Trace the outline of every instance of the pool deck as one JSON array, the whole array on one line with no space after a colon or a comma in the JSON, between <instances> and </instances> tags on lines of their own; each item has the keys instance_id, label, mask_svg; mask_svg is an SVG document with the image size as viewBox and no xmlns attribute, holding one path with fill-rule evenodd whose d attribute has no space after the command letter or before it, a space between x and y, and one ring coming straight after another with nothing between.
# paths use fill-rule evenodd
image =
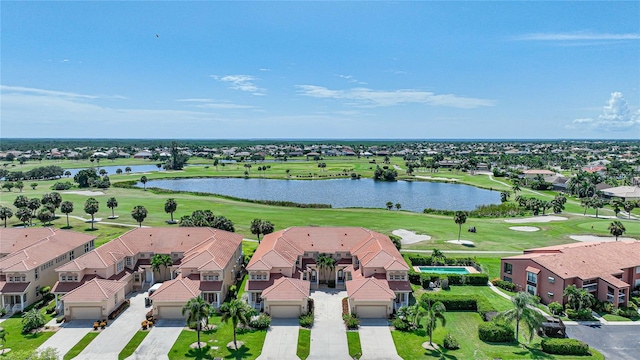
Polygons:
<instances>
[{"instance_id":1,"label":"pool deck","mask_svg":"<svg viewBox=\"0 0 640 360\"><path fill-rule=\"evenodd\" d=\"M476 273L480 273L474 267L470 266L413 266L414 271L419 272L421 272L420 268L447 268L457 269L462 268L466 269L470 274Z\"/></svg>"}]
</instances>

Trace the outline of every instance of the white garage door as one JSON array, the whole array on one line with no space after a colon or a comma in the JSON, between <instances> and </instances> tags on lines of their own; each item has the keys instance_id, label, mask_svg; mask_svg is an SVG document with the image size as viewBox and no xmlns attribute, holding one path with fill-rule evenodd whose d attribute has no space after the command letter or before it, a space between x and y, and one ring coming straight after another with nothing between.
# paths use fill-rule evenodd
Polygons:
<instances>
[{"instance_id":1,"label":"white garage door","mask_svg":"<svg viewBox=\"0 0 640 360\"><path fill-rule=\"evenodd\" d=\"M186 318L182 314L180 306L159 306L158 308L159 318L170 319Z\"/></svg>"},{"instance_id":2,"label":"white garage door","mask_svg":"<svg viewBox=\"0 0 640 360\"><path fill-rule=\"evenodd\" d=\"M301 307L298 305L270 305L270 315L274 318L298 318L301 314Z\"/></svg>"},{"instance_id":3,"label":"white garage door","mask_svg":"<svg viewBox=\"0 0 640 360\"><path fill-rule=\"evenodd\" d=\"M76 306L70 308L71 314L71 319L83 319L98 320L102 319L102 307L86 307Z\"/></svg>"},{"instance_id":4,"label":"white garage door","mask_svg":"<svg viewBox=\"0 0 640 360\"><path fill-rule=\"evenodd\" d=\"M362 305L360 306L356 306L356 314L361 318L386 318L387 314L386 309L388 308L384 305L368 305L364 306Z\"/></svg>"}]
</instances>

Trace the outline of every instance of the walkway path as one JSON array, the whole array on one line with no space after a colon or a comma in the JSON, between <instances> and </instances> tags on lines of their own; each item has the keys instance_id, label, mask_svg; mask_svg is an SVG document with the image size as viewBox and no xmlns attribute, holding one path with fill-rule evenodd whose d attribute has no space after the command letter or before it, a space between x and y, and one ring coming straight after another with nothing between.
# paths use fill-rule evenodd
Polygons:
<instances>
[{"instance_id":1,"label":"walkway path","mask_svg":"<svg viewBox=\"0 0 640 360\"><path fill-rule=\"evenodd\" d=\"M95 223L105 224L108 225L112 225L128 227L132 227L136 228L140 226L136 224L131 224L119 223L111 222L95 221ZM85 222L90 221L90 219L86 219L82 217L78 216L69 215L70 218L73 218L78 220L85 221ZM147 226L142 226L143 227L149 227Z\"/></svg>"},{"instance_id":2,"label":"walkway path","mask_svg":"<svg viewBox=\"0 0 640 360\"><path fill-rule=\"evenodd\" d=\"M442 250L443 253L460 254L522 254L524 251L507 251L475 250ZM402 249L401 252L414 253L432 253L434 250L422 250Z\"/></svg>"},{"instance_id":3,"label":"walkway path","mask_svg":"<svg viewBox=\"0 0 640 360\"><path fill-rule=\"evenodd\" d=\"M306 359L313 360L350 360L348 347L346 330L342 318L342 299L348 296L346 291L321 291L317 290L312 292L311 297L314 301L314 315L315 313L314 325L311 331L310 356Z\"/></svg>"}]
</instances>

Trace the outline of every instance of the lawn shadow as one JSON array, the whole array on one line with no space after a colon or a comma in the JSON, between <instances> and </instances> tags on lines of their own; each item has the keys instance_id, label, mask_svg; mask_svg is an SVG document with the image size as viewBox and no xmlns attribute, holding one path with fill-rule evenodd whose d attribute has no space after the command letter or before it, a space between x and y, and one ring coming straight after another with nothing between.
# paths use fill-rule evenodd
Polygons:
<instances>
[{"instance_id":1,"label":"lawn shadow","mask_svg":"<svg viewBox=\"0 0 640 360\"><path fill-rule=\"evenodd\" d=\"M73 229L73 226L63 226L65 227L61 227L60 229L69 230L69 229Z\"/></svg>"},{"instance_id":2,"label":"lawn shadow","mask_svg":"<svg viewBox=\"0 0 640 360\"><path fill-rule=\"evenodd\" d=\"M223 358L227 359L234 359L239 360L247 358L253 356L250 352L251 349L243 345L243 346L236 350L234 350L227 348L228 352L230 353Z\"/></svg>"},{"instance_id":3,"label":"lawn shadow","mask_svg":"<svg viewBox=\"0 0 640 360\"><path fill-rule=\"evenodd\" d=\"M91 229L93 228L89 228L84 230L86 232L93 232L98 230L98 228L95 228Z\"/></svg>"},{"instance_id":4,"label":"lawn shadow","mask_svg":"<svg viewBox=\"0 0 640 360\"><path fill-rule=\"evenodd\" d=\"M445 349L434 350L426 349L425 350L424 355L429 356L427 357L437 358L443 360L448 359L452 360L456 360L458 359L455 355L449 354L448 353L449 350Z\"/></svg>"},{"instance_id":5,"label":"lawn shadow","mask_svg":"<svg viewBox=\"0 0 640 360\"><path fill-rule=\"evenodd\" d=\"M210 352L211 347L208 345L204 347L199 349L197 348L191 348L188 352L183 355L188 358L193 358L197 360L205 359L209 360L214 359L213 355L208 353Z\"/></svg>"}]
</instances>

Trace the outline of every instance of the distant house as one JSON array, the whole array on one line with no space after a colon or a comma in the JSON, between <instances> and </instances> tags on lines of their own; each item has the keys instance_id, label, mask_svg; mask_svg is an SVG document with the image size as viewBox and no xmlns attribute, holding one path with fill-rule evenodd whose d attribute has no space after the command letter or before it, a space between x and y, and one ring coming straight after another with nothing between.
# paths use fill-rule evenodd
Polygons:
<instances>
[{"instance_id":1,"label":"distant house","mask_svg":"<svg viewBox=\"0 0 640 360\"><path fill-rule=\"evenodd\" d=\"M140 151L134 154L133 157L137 159L148 159L153 155L152 152L144 150L142 151Z\"/></svg>"},{"instance_id":2,"label":"distant house","mask_svg":"<svg viewBox=\"0 0 640 360\"><path fill-rule=\"evenodd\" d=\"M633 200L640 199L640 187L636 186L620 186L616 187L604 188L601 190L604 196L608 198L619 198L625 201L628 200Z\"/></svg>"},{"instance_id":3,"label":"distant house","mask_svg":"<svg viewBox=\"0 0 640 360\"><path fill-rule=\"evenodd\" d=\"M510 256L501 259L501 279L516 284L517 289L540 297L542 303L547 304L554 301L565 303L563 292L566 287L574 284L577 288L587 290L598 300L610 302L615 306L627 305L629 300L630 292L634 287L640 286L640 241L616 241L618 242L576 243L561 245L525 250L523 255Z\"/></svg>"},{"instance_id":4,"label":"distant house","mask_svg":"<svg viewBox=\"0 0 640 360\"><path fill-rule=\"evenodd\" d=\"M590 166L586 166L582 168L580 169L588 173L597 173L603 175L605 175L607 170L606 166L598 165L596 166L592 165Z\"/></svg>"},{"instance_id":5,"label":"distant house","mask_svg":"<svg viewBox=\"0 0 640 360\"><path fill-rule=\"evenodd\" d=\"M523 170L522 172L522 176L523 178L532 179L536 178L538 175L542 175L543 177L556 175L556 173L552 171L544 169L531 169L527 170Z\"/></svg>"},{"instance_id":6,"label":"distant house","mask_svg":"<svg viewBox=\"0 0 640 360\"><path fill-rule=\"evenodd\" d=\"M250 277L245 286L251 305L268 313L273 317L297 317L308 311L307 307L310 290L320 288L320 282L335 283L335 287L347 290L349 310L362 318L387 318L395 309L408 304L411 287L408 281L409 267L388 237L379 233L362 228L348 227L292 227L265 236L246 268ZM335 263L335 269L328 271L317 264L321 256L331 257Z\"/></svg>"},{"instance_id":7,"label":"distant house","mask_svg":"<svg viewBox=\"0 0 640 360\"><path fill-rule=\"evenodd\" d=\"M177 228L137 228L66 264L55 269L59 279L52 290L53 294L63 295L64 315L69 319L93 319L107 316L114 309L125 300L123 295L135 290L146 289L157 282L163 282L162 286L152 295L154 315L161 317L182 317L175 301L177 295L169 295L181 286L173 283L195 284L197 294L216 307L224 300L242 265L241 235L210 228L198 228L181 227ZM174 264L155 271L151 264L151 260L155 254L168 255ZM108 300L111 296L115 296L117 300L113 307L104 308L95 304ZM94 289L98 287L111 290L98 294L85 289ZM189 292L179 296L192 298L194 293Z\"/></svg>"},{"instance_id":8,"label":"distant house","mask_svg":"<svg viewBox=\"0 0 640 360\"><path fill-rule=\"evenodd\" d=\"M0 228L0 305L9 313L22 311L28 306L38 300L38 289L47 286L53 286L58 277L54 269L93 249L95 236L69 231L50 228L28 228L24 229Z\"/></svg>"}]
</instances>

